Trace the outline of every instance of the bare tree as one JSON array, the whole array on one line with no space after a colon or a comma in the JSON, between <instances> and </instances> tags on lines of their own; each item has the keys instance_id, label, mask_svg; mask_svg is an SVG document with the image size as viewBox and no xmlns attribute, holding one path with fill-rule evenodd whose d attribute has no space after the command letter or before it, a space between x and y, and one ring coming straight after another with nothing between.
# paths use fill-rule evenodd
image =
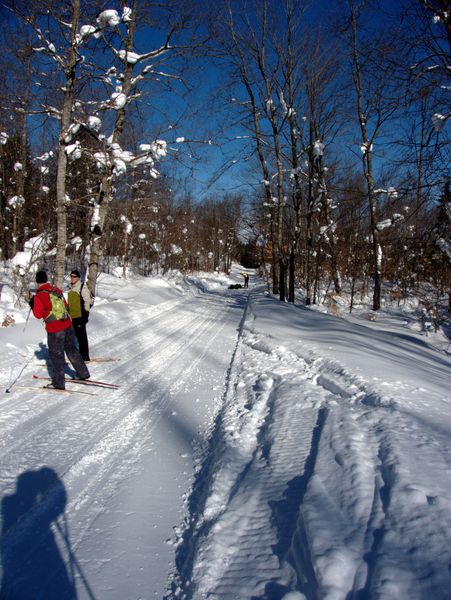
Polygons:
<instances>
[{"instance_id":1,"label":"bare tree","mask_svg":"<svg viewBox=\"0 0 451 600\"><path fill-rule=\"evenodd\" d=\"M385 53L395 49L380 42L379 37L368 33L374 43L369 44L369 39L362 40L359 24L366 8L366 0L348 0L349 16L349 42L352 77L354 87L356 106L356 111L361 137L360 147L362 154L362 171L365 179L370 221L370 232L372 243L373 293L373 310L378 310L381 305L382 265L382 249L379 232L377 225L379 219L376 189L375 172L374 147L384 127L395 115L399 105L392 83L393 72L389 70L390 64L386 59Z\"/></svg>"},{"instance_id":2,"label":"bare tree","mask_svg":"<svg viewBox=\"0 0 451 600\"><path fill-rule=\"evenodd\" d=\"M185 18L182 13L179 19L169 24L164 42L157 48L138 55L135 51L135 38L140 15L140 4L138 0L133 0L126 18L123 22L126 30L123 48L119 49L114 47L114 41L111 42L111 50L121 65L120 82L120 91L114 93L111 97L110 102L105 105L105 109L111 109L111 100L114 105L115 115L112 133L104 149L104 174L102 178L97 203L95 218L95 226L91 240L91 251L89 259L88 286L94 295L102 247L102 235L107 221L109 208L115 193L115 181L121 169L118 170L117 155L121 153L121 144L126 122L126 116L131 102L140 96L139 83L147 77L152 76L162 79L175 77L157 68L158 60L169 53L174 53L178 48L172 41L176 33L185 26ZM153 165L160 155L166 152L166 144L162 142L156 142L151 149L143 150L140 156L132 157L130 161L131 165L146 163L150 168L151 177L158 175Z\"/></svg>"},{"instance_id":3,"label":"bare tree","mask_svg":"<svg viewBox=\"0 0 451 600\"><path fill-rule=\"evenodd\" d=\"M44 75L48 80L50 72L55 71L54 80L59 87L51 100L52 104L43 103L40 110L35 109L31 111L46 113L56 118L59 122L57 150L56 189L56 213L57 217L56 250L54 280L57 285L62 285L65 268L65 262L67 239L67 209L70 202L67 192L67 150L72 141L73 117L74 103L76 96L77 72L78 65L84 61L80 50L83 40L79 33L81 13L81 0L62 1L56 9L53 2L30 2L25 8L21 3L11 2L11 7L20 19L30 27L38 45L28 52L28 58L32 52L40 56ZM22 126L22 135L26 135L26 119ZM27 111L24 111L24 120L27 116ZM34 101L35 105L39 102L35 97Z\"/></svg>"},{"instance_id":4,"label":"bare tree","mask_svg":"<svg viewBox=\"0 0 451 600\"><path fill-rule=\"evenodd\" d=\"M277 246L275 238L274 207L273 203L272 180L268 159L268 153L261 113L261 99L255 85L255 70L257 57L249 55L247 35L237 23L243 24L243 18L245 25L245 32L249 31L250 25L245 15L237 14L229 1L227 7L227 29L220 38L220 43L222 43L227 57L230 61L246 91L248 100L238 104L242 109L248 112L249 120L256 151L262 174L264 195L264 202L271 211L271 238L273 273L273 292L278 293L279 283L277 263Z\"/></svg>"}]
</instances>

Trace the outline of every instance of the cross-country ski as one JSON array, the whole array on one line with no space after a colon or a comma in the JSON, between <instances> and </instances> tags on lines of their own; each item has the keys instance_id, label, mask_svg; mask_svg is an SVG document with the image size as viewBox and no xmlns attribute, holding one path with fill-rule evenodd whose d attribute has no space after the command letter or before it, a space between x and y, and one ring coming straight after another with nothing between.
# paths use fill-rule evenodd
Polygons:
<instances>
[{"instance_id":1,"label":"cross-country ski","mask_svg":"<svg viewBox=\"0 0 451 600\"><path fill-rule=\"evenodd\" d=\"M107 388L112 389L119 389L119 385L107 382L94 380L90 378L85 380L75 378L65 377L65 383L71 383L87 385ZM51 381L52 379L51 377L41 376L34 374L32 379L45 380Z\"/></svg>"},{"instance_id":2,"label":"cross-country ski","mask_svg":"<svg viewBox=\"0 0 451 600\"><path fill-rule=\"evenodd\" d=\"M91 357L87 364L96 363L102 363L115 362L120 361L120 358L104 357L94 357L96 358L92 358ZM48 367L50 363L51 362L38 362L40 363L35 363L35 366L42 367ZM69 366L69 362L68 364L66 361L65 366Z\"/></svg>"},{"instance_id":3,"label":"cross-country ski","mask_svg":"<svg viewBox=\"0 0 451 600\"><path fill-rule=\"evenodd\" d=\"M117 362L121 360L120 358L112 357L104 356L106 357L91 357L89 361L91 363L100 363Z\"/></svg>"},{"instance_id":4,"label":"cross-country ski","mask_svg":"<svg viewBox=\"0 0 451 600\"><path fill-rule=\"evenodd\" d=\"M97 394L94 392L89 392L84 390L74 389L64 389L50 388L46 386L31 386L17 385L12 388L16 390L20 389L25 390L30 390L34 392L46 392L44 391L52 392L59 392L71 394L81 394L93 396Z\"/></svg>"}]
</instances>

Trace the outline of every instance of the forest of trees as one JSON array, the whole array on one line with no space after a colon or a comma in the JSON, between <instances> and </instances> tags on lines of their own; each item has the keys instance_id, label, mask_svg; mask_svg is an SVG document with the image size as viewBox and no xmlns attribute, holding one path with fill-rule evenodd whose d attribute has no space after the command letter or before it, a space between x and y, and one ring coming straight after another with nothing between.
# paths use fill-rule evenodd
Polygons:
<instances>
[{"instance_id":1,"label":"forest of trees","mask_svg":"<svg viewBox=\"0 0 451 600\"><path fill-rule=\"evenodd\" d=\"M450 186L449 157L451 18L447 0L338 0L325 3L303 0L220 0L216 1L176 0L116 2L73 0L6 0L1 9L0 167L1 259L7 266L24 249L31 256L28 268L47 266L59 286L68 269L82 266L93 294L99 273L118 265L145 275L166 271L229 270L233 259L249 267L265 266L274 293L282 300L316 302L322 289L337 297L345 287L352 295L371 293L373 309L380 309L384 293L401 298L423 289L428 301L451 306ZM194 168L210 168L205 159L212 139L222 158L211 178L211 187L201 192L191 179ZM233 183L225 191L214 185L222 178Z\"/></svg>"}]
</instances>

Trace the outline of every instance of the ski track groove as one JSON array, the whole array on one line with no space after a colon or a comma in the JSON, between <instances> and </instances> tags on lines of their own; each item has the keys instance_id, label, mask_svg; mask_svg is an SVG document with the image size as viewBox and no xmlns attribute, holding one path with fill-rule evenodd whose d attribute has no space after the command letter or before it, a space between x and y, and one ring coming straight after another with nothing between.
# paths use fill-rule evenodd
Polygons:
<instances>
[{"instance_id":1,"label":"ski track groove","mask_svg":"<svg viewBox=\"0 0 451 600\"><path fill-rule=\"evenodd\" d=\"M173 395L190 379L192 373L203 358L203 353L199 353L194 360L190 360L189 365L183 363L177 371L171 370L171 378L165 387L159 387L157 396L153 391L148 399L152 409L150 420L147 415L149 414L149 406L146 404L136 408L133 412L138 412L136 421L131 428L133 432L133 438L125 442L131 446L134 438L141 439L143 430L148 434L157 426L162 414L169 406ZM178 345L176 347L175 352L171 353L162 360L160 366L162 375L167 365L167 361L174 355L179 356L187 351L204 332L208 330L213 319L204 321L202 326L197 333L191 330L191 343ZM108 437L114 441L115 452L112 453L113 461L117 452L118 440L115 430L111 430L111 425L108 429L110 430ZM208 347L220 333L222 327L219 327L210 339L210 342L204 346L204 352L208 351ZM123 422L118 422L116 429L120 432L123 427ZM108 446L106 439L102 439L100 443ZM143 388L145 389L149 382L143 382ZM132 413L128 413L127 417L133 417ZM97 487L98 481L92 484ZM157 371L156 376L161 375ZM153 398L157 401L152 402ZM126 456L125 452L121 453Z\"/></svg>"},{"instance_id":2,"label":"ski track groove","mask_svg":"<svg viewBox=\"0 0 451 600\"><path fill-rule=\"evenodd\" d=\"M196 359L190 360L188 365L182 364L176 374L171 368L171 379L164 390L160 389L158 393L160 399L152 407L153 412L150 421L148 417L148 407L144 408L146 415L138 420L139 426L133 428L133 438L141 439L144 437L148 439L152 431L157 425L164 411L170 404L172 397L190 378L192 373L203 358L209 347L221 332L224 325L219 324L214 331L200 353L196 353ZM111 464L105 466L105 459L101 464L101 472L99 476L99 468L97 464L95 481L91 479L91 484L96 490L99 486L99 477L107 479L112 490L116 487L115 481L120 485L122 473L126 473L132 466L135 460L135 454L125 453L123 447L121 453L125 457L118 470L114 455L117 451L118 441L113 431L110 436L114 442L115 451L111 456ZM190 334L191 338L189 343L178 346L176 353L180 353L180 348L183 348L182 354L205 332L209 330L211 323L215 322L215 315L211 314L208 318L201 320L201 328L196 336L191 329ZM78 510L90 497L90 485L84 487L82 493L70 500L70 505ZM73 539L73 545L75 549L79 546L94 520L85 521L85 525L77 537ZM163 373L166 368L167 359L161 361L161 369ZM101 499L96 517L101 514L103 509ZM129 439L128 446L132 445L133 441ZM72 479L68 476L67 480L69 484ZM78 464L74 466L78 469L82 465ZM75 478L75 470L71 478ZM90 459L87 455L85 461ZM142 436L144 430L146 435Z\"/></svg>"},{"instance_id":3,"label":"ski track groove","mask_svg":"<svg viewBox=\"0 0 451 600\"><path fill-rule=\"evenodd\" d=\"M43 401L43 411L30 422L26 418L27 411L20 394L16 401L16 405L22 405L23 409L17 414L13 406L10 415L11 427L8 433L12 436L16 422L25 423L29 432L23 439L22 434L13 448L1 456L2 463L5 473L8 455L16 455L19 448L23 449L19 453L24 457L21 467L27 464L40 465L44 457L36 451L36 433L43 440L44 448L48 446L48 441L60 421L63 412L64 419L72 423L72 429L76 421L75 416L89 410L89 414L80 424L81 430L73 437L78 440L80 432L90 439L101 435L127 414L129 407L125 406L121 411L111 416L111 412L122 404L124 394L128 394L139 382L144 390L148 387L149 380L141 381L140 370L136 368L140 356L146 356L150 348L158 347L159 358L159 370L151 374L152 381L162 376L169 360L187 350L210 325L214 320L216 313L206 320L205 316L194 315L191 322L187 323L184 316L177 320L170 336L180 333L186 326L190 328L190 341L187 343L183 340L178 343L171 339L161 345L159 340L151 339L146 345L139 344L141 351L128 362L134 366L130 371L136 374L134 382L127 386L127 390L109 390L108 405L109 417L99 430L93 430L86 427L87 423L95 426L98 422L90 415L98 410L97 399L84 402L82 398L76 399L76 395L69 405L65 398L55 400L49 404ZM130 335L130 328L128 329L128 350L137 344L135 337ZM61 442L67 438L63 436L56 439L51 449L61 448ZM122 362L120 366L111 368L110 371L123 371L126 362ZM161 406L157 403L156 408L160 409L165 405L162 401ZM85 411L79 411L82 404ZM196 325L201 330L192 329ZM66 468L62 472L62 476L67 472ZM17 473L17 464L13 469ZM27 441L30 447L27 452ZM32 422L37 420L37 426ZM186 367L182 366L180 372ZM129 372L126 379L130 378ZM105 377L109 378L110 373ZM72 444L71 440L68 445Z\"/></svg>"},{"instance_id":4,"label":"ski track groove","mask_svg":"<svg viewBox=\"0 0 451 600\"><path fill-rule=\"evenodd\" d=\"M127 375L130 379L130 373L136 373L136 379L140 379L136 367L137 358L143 356L148 360L151 353L153 365L157 352L159 363L164 365L168 359L175 354L173 350L179 337L178 348L182 348L186 343L182 338L192 336L182 332L188 332L190 327L198 327L208 318L213 322L219 311L215 311L208 317L197 308L192 314L188 309L175 319L169 315L164 314L163 319L157 323L158 331L152 331L151 336L147 335L145 339L140 340L138 353L136 350L136 339L131 340L129 331L123 333L123 340L118 343L115 337L115 350L118 355L132 354L132 358L120 361L120 363L111 365L106 377L114 379L116 373L123 379L123 372L131 365ZM146 327L154 320L161 315L157 315L149 318L146 323ZM107 340L108 336L101 340L102 345ZM129 352L134 346L135 352ZM143 328L141 323L138 328Z\"/></svg>"},{"instance_id":5,"label":"ski track groove","mask_svg":"<svg viewBox=\"0 0 451 600\"><path fill-rule=\"evenodd\" d=\"M57 469L69 492L68 509L76 514L89 500L92 489L100 489L99 482L105 481L103 497L110 494L135 462L139 446L157 424L176 393L189 379L223 328L224 305L215 305L204 311L198 303L193 312L188 310L175 320L172 314L174 306L166 313L151 316L148 320L159 318L159 333L153 333L145 342L138 330L144 330L142 323L134 327L129 325L122 335L126 339L121 347L124 353L138 346L140 351L132 360L108 364L102 379L109 380L114 372L130 383L125 390L105 390L104 419L99 419L96 415L103 401L78 399L69 403L63 399L43 403L43 410L30 421L26 419L26 409L22 393L17 398L16 407L21 406L23 410L12 410L10 434L21 438L12 449L1 456L3 470L2 481L3 490L12 485L19 472L46 464L49 454L71 458L62 461ZM105 498L98 498L98 506L73 542L74 548L78 547L92 524L102 511ZM131 392L142 400L137 406L123 405ZM145 369L150 348L154 353L151 374ZM22 430L28 432L25 437L13 430L15 423L24 423ZM72 437L67 436L66 428L60 425L69 421ZM197 342L201 350L194 352L194 360L190 352ZM168 375L167 366L171 360L175 368ZM74 456L72 445L80 449ZM122 462L118 463L118 455Z\"/></svg>"}]
</instances>

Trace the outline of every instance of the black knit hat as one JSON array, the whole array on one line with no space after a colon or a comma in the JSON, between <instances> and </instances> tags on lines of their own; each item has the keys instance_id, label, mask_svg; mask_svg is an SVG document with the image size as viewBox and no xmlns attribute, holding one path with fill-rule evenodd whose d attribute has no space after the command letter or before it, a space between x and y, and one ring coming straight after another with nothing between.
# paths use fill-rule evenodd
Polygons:
<instances>
[{"instance_id":1,"label":"black knit hat","mask_svg":"<svg viewBox=\"0 0 451 600\"><path fill-rule=\"evenodd\" d=\"M77 276L76 277L80 278L80 273L77 269L73 269L75 270L72 270L70 274L73 275Z\"/></svg>"},{"instance_id":2,"label":"black knit hat","mask_svg":"<svg viewBox=\"0 0 451 600\"><path fill-rule=\"evenodd\" d=\"M48 281L48 277L46 272L42 270L36 273L36 283L41 284L45 283Z\"/></svg>"}]
</instances>

